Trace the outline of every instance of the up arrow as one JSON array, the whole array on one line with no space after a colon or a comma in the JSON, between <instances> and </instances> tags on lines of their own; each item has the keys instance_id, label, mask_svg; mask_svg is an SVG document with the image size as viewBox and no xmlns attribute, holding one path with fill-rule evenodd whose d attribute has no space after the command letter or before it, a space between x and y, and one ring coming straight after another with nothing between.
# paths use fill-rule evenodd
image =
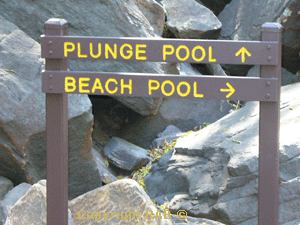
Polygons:
<instances>
[{"instance_id":1,"label":"up arrow","mask_svg":"<svg viewBox=\"0 0 300 225\"><path fill-rule=\"evenodd\" d=\"M244 64L245 60L245 54L246 54L250 57L251 57L251 53L244 47L242 47L238 52L237 51L235 55L238 56L241 54L241 56L242 54L241 59Z\"/></svg>"},{"instance_id":2,"label":"up arrow","mask_svg":"<svg viewBox=\"0 0 300 225\"><path fill-rule=\"evenodd\" d=\"M226 98L228 98L234 94L235 93L235 89L230 85L231 84L227 82L226 84L229 89L220 89L221 92L229 92L226 96Z\"/></svg>"}]
</instances>

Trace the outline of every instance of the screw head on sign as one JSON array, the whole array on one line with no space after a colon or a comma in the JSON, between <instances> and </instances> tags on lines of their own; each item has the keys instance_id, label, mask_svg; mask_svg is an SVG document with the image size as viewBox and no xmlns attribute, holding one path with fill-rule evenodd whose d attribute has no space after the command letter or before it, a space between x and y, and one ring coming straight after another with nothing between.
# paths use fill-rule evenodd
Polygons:
<instances>
[{"instance_id":1,"label":"screw head on sign","mask_svg":"<svg viewBox=\"0 0 300 225\"><path fill-rule=\"evenodd\" d=\"M52 43L52 41L50 41L49 40L48 45L51 45Z\"/></svg>"},{"instance_id":2,"label":"screw head on sign","mask_svg":"<svg viewBox=\"0 0 300 225\"><path fill-rule=\"evenodd\" d=\"M50 73L49 78L50 79L53 77Z\"/></svg>"},{"instance_id":3,"label":"screw head on sign","mask_svg":"<svg viewBox=\"0 0 300 225\"><path fill-rule=\"evenodd\" d=\"M49 90L52 90L52 86L49 86Z\"/></svg>"},{"instance_id":4,"label":"screw head on sign","mask_svg":"<svg viewBox=\"0 0 300 225\"><path fill-rule=\"evenodd\" d=\"M268 61L271 61L272 57L270 55L268 58Z\"/></svg>"},{"instance_id":5,"label":"screw head on sign","mask_svg":"<svg viewBox=\"0 0 300 225\"><path fill-rule=\"evenodd\" d=\"M266 86L270 86L270 82L268 82L267 81Z\"/></svg>"},{"instance_id":6,"label":"screw head on sign","mask_svg":"<svg viewBox=\"0 0 300 225\"><path fill-rule=\"evenodd\" d=\"M267 49L271 49L271 45L269 45L268 44Z\"/></svg>"},{"instance_id":7,"label":"screw head on sign","mask_svg":"<svg viewBox=\"0 0 300 225\"><path fill-rule=\"evenodd\" d=\"M268 94L267 93L266 98L269 98L270 96L270 94Z\"/></svg>"},{"instance_id":8,"label":"screw head on sign","mask_svg":"<svg viewBox=\"0 0 300 225\"><path fill-rule=\"evenodd\" d=\"M49 51L49 55L52 55L53 52L51 51Z\"/></svg>"}]
</instances>

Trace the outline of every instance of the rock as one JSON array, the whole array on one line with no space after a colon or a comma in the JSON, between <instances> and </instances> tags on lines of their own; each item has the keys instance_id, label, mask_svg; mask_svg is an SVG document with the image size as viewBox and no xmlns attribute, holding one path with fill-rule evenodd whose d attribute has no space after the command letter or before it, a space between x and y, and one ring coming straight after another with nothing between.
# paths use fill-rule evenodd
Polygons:
<instances>
[{"instance_id":1,"label":"rock","mask_svg":"<svg viewBox=\"0 0 300 225\"><path fill-rule=\"evenodd\" d=\"M158 112L155 116L144 117L131 113L128 120L129 122L118 132L118 136L134 144L148 149L157 134L161 132L169 125L174 125L184 132L192 130L197 126L201 126L205 123L211 123L228 114L231 108L227 101L209 100L187 99L182 99L168 98L163 100Z\"/></svg>"},{"instance_id":2,"label":"rock","mask_svg":"<svg viewBox=\"0 0 300 225\"><path fill-rule=\"evenodd\" d=\"M0 200L3 200L5 195L12 189L13 189L13 183L8 179L4 177L1 177L0 175Z\"/></svg>"},{"instance_id":3,"label":"rock","mask_svg":"<svg viewBox=\"0 0 300 225\"><path fill-rule=\"evenodd\" d=\"M227 75L223 69L220 64L207 64L207 66L211 74L219 76L227 76Z\"/></svg>"},{"instance_id":4,"label":"rock","mask_svg":"<svg viewBox=\"0 0 300 225\"><path fill-rule=\"evenodd\" d=\"M197 75L201 76L201 73L190 64L188 63L180 63L180 75L194 75L198 76Z\"/></svg>"},{"instance_id":5,"label":"rock","mask_svg":"<svg viewBox=\"0 0 300 225\"><path fill-rule=\"evenodd\" d=\"M162 68L163 66L164 72L165 70L167 74L174 74L179 75L181 71L181 64L183 63L162 63Z\"/></svg>"},{"instance_id":6,"label":"rock","mask_svg":"<svg viewBox=\"0 0 300 225\"><path fill-rule=\"evenodd\" d=\"M104 148L103 153L107 156L108 160L116 166L122 169L129 171L133 171L138 169L146 165L150 161L150 157L147 154L147 150L132 144L122 139L115 137L113 137Z\"/></svg>"},{"instance_id":7,"label":"rock","mask_svg":"<svg viewBox=\"0 0 300 225\"><path fill-rule=\"evenodd\" d=\"M73 220L75 225L85 224L83 225L92 224L122 224L127 222L131 224L172 224L170 219L171 215L166 211L165 216L163 212L160 217L155 218L155 214L160 215L160 212L141 187L133 180L127 179L123 179L93 190L70 201L69 206L72 213ZM153 219L148 216L146 216L152 214ZM138 215L142 219L138 221Z\"/></svg>"},{"instance_id":8,"label":"rock","mask_svg":"<svg viewBox=\"0 0 300 225\"><path fill-rule=\"evenodd\" d=\"M165 130L157 135L158 138L160 138L171 135L175 135L179 133L183 133L182 132L180 129L173 125L169 125Z\"/></svg>"},{"instance_id":9,"label":"rock","mask_svg":"<svg viewBox=\"0 0 300 225\"><path fill-rule=\"evenodd\" d=\"M216 15L220 15L218 14L223 10L225 6L231 2L231 0L212 0L214 1L208 0L195 0L201 4L205 5L208 8Z\"/></svg>"},{"instance_id":10,"label":"rock","mask_svg":"<svg viewBox=\"0 0 300 225\"><path fill-rule=\"evenodd\" d=\"M165 130L157 135L158 139L157 137L152 143L152 148L156 148L163 145L164 142L169 142L175 140L184 135L184 134L180 129L173 125L169 125Z\"/></svg>"},{"instance_id":11,"label":"rock","mask_svg":"<svg viewBox=\"0 0 300 225\"><path fill-rule=\"evenodd\" d=\"M134 0L137 2L135 3L147 19L153 28L155 33L159 36L163 36L162 35L164 28L166 12L164 8L158 3L154 0Z\"/></svg>"},{"instance_id":12,"label":"rock","mask_svg":"<svg viewBox=\"0 0 300 225\"><path fill-rule=\"evenodd\" d=\"M280 17L278 22L282 23L283 28L282 43L283 41L282 52L282 66L291 72L295 74L299 69L300 59L299 55L300 49L300 42L298 38L300 34L300 13L299 15L300 7L300 2L296 0L293 0L285 9Z\"/></svg>"},{"instance_id":13,"label":"rock","mask_svg":"<svg viewBox=\"0 0 300 225\"><path fill-rule=\"evenodd\" d=\"M279 212L280 210L279 219L279 223L286 225L289 224L299 224L300 222L300 213L298 209L300 208L300 177L297 177L297 178L289 180L290 181L281 184L279 190L280 194L279 201Z\"/></svg>"},{"instance_id":14,"label":"rock","mask_svg":"<svg viewBox=\"0 0 300 225\"><path fill-rule=\"evenodd\" d=\"M98 153L93 147L92 152L93 156L96 162L98 170L101 175L101 178L104 183L108 184L118 180L115 173L109 168L108 167L104 160L104 159L100 153Z\"/></svg>"},{"instance_id":15,"label":"rock","mask_svg":"<svg viewBox=\"0 0 300 225\"><path fill-rule=\"evenodd\" d=\"M45 120L45 94L41 92L41 70L44 68L43 61L40 57L40 45L15 26L7 21L2 17L0 17L0 31L1 35L0 50L0 68L1 80L0 93L1 91L0 138L1 164L0 168L1 174L9 179L16 185L23 182L34 183L41 179L46 178L46 143ZM91 103L87 95L68 95L69 125L69 193L70 197L74 197L89 190L101 186L101 179L91 155L93 116L91 112Z\"/></svg>"},{"instance_id":16,"label":"rock","mask_svg":"<svg viewBox=\"0 0 300 225\"><path fill-rule=\"evenodd\" d=\"M1 222L4 224L7 218L10 214L10 212L12 208L18 200L24 196L27 192L30 189L31 185L27 183L21 183L8 192L4 199L0 204L0 208Z\"/></svg>"},{"instance_id":17,"label":"rock","mask_svg":"<svg viewBox=\"0 0 300 225\"><path fill-rule=\"evenodd\" d=\"M125 2L120 0L116 0L79 2L75 4L72 0L62 1L58 3L44 0L31 2L14 0L5 0L0 2L0 14L5 18L19 27L29 35L39 42L40 35L44 33L44 24L47 19L53 17L66 19L70 24L68 31L69 35L84 36L123 37L157 37L153 28L148 20L135 3L145 3L151 10L155 10L159 9L161 14L161 8L155 5L153 1L145 1L129 0ZM164 73L160 63L135 61L133 62L102 61L79 60L69 60L69 69L73 71L92 71L115 72L130 72L153 73ZM115 98L126 106L142 115L152 115L157 112L161 99L133 97L116 97ZM163 16L155 19L158 25L164 23ZM32 16L35 11L40 12ZM148 18L153 13L148 13Z\"/></svg>"},{"instance_id":18,"label":"rock","mask_svg":"<svg viewBox=\"0 0 300 225\"><path fill-rule=\"evenodd\" d=\"M215 15L207 8L194 0L188 0L184 1L176 0L163 0L162 3L166 11L167 21L166 25L175 36L179 38L186 38L184 39L192 38L196 39L209 38L217 38L220 32L222 25Z\"/></svg>"},{"instance_id":19,"label":"rock","mask_svg":"<svg viewBox=\"0 0 300 225\"><path fill-rule=\"evenodd\" d=\"M183 152L185 151L176 152L170 151L166 154L162 156L158 163L154 164L149 175L144 178L147 192L149 196L160 204L164 204L165 198L169 200L168 206L171 211L174 212L178 211L179 209L188 211L188 215L213 219L211 211L207 211L208 205L214 203L220 191L223 190L226 184L227 176L227 171L226 166L228 163L229 155L224 153L222 149L216 150L208 150ZM208 198L208 201L203 200Z\"/></svg>"},{"instance_id":20,"label":"rock","mask_svg":"<svg viewBox=\"0 0 300 225\"><path fill-rule=\"evenodd\" d=\"M197 132L193 132L177 141L175 149L162 156L158 163L153 165L149 175L145 177L146 190L150 197L162 204L167 201L171 211L183 209L193 216L217 220L226 224L249 225L257 224L258 184L258 124L259 104L255 102L247 102L245 106ZM300 133L296 132L300 124L298 117L300 110L300 83L282 86L281 107L280 153L280 180L281 184L280 191L280 224L296 224L300 217L294 210L298 209L299 198L300 156L299 146L300 142Z\"/></svg>"},{"instance_id":21,"label":"rock","mask_svg":"<svg viewBox=\"0 0 300 225\"><path fill-rule=\"evenodd\" d=\"M28 225L47 225L46 216L47 215L46 208L46 186L43 185L44 182L34 184L22 198L12 207L10 215L7 219L5 225L25 224ZM69 211L68 225L73 225L72 217Z\"/></svg>"},{"instance_id":22,"label":"rock","mask_svg":"<svg viewBox=\"0 0 300 225\"><path fill-rule=\"evenodd\" d=\"M290 84L295 83L300 81L300 77L293 74L286 70L287 69L282 68L281 71L281 85L284 86ZM253 66L249 71L247 75L247 77L259 77L260 75L260 66Z\"/></svg>"},{"instance_id":23,"label":"rock","mask_svg":"<svg viewBox=\"0 0 300 225\"><path fill-rule=\"evenodd\" d=\"M252 1L242 0L232 0L224 9L217 18L222 22L222 30L220 34L220 39L243 40L261 40L260 33L261 25L265 22L281 22L280 19L286 23L282 23L284 27L283 32L283 56L283 67L293 73L297 73L295 69L299 69L299 64L300 60L298 55L300 48L299 40L295 37L299 37L299 31L297 23L299 16L298 12L300 5L297 0L281 0L276 2L276 5L272 0L262 1L256 0ZM224 66L225 69L229 71L233 75L240 75L245 76L251 67L249 66ZM289 15L287 17L283 15ZM231 16L236 15L238 16Z\"/></svg>"}]
</instances>

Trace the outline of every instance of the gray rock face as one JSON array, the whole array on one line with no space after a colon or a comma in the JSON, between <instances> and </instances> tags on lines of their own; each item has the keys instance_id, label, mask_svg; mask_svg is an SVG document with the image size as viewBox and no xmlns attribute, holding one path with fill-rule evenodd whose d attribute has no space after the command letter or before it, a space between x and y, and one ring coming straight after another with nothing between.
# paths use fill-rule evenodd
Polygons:
<instances>
[{"instance_id":1,"label":"gray rock face","mask_svg":"<svg viewBox=\"0 0 300 225\"><path fill-rule=\"evenodd\" d=\"M103 152L114 165L120 168L128 171L132 171L140 168L144 166L150 161L150 157L147 154L147 150L132 144L122 139L115 137L113 137L108 143L105 147Z\"/></svg>"},{"instance_id":2,"label":"gray rock face","mask_svg":"<svg viewBox=\"0 0 300 225\"><path fill-rule=\"evenodd\" d=\"M284 55L289 56L283 59L283 67L292 72L292 73L296 73L299 68L299 41L296 37L299 35L299 22L297 22L299 17L298 11L300 6L299 1L287 0L280 0L275 2L272 0L267 0L263 1L257 0L250 1L244 0L232 0L224 9L217 18L222 22L222 30L220 34L220 39L243 40L260 40L260 31L261 25L265 22L282 22L283 26L287 26L283 30L283 54ZM225 69L229 70L232 75L246 75L248 70L252 67L238 66L226 66Z\"/></svg>"},{"instance_id":3,"label":"gray rock face","mask_svg":"<svg viewBox=\"0 0 300 225\"><path fill-rule=\"evenodd\" d=\"M178 140L174 151L165 154L153 168L151 172L145 179L146 188L150 197L162 203L168 199L170 208L174 210L185 209L189 215L214 219L227 224L249 225L257 224L258 162L258 104L254 102L248 102L246 106L223 118L201 130ZM280 152L280 180L281 184L280 191L280 224L296 224L300 217L294 210L299 208L298 204L299 200L300 154L299 148L300 140L300 135L297 131L299 126L300 101L299 97L300 83L282 87L281 111ZM190 172L194 167L200 167L196 172ZM196 176L203 176L203 179L190 179ZM205 177L205 172L211 171ZM199 157L191 157L195 154ZM204 162L210 158L210 162ZM213 166L208 165L213 162ZM171 175L166 178L166 174Z\"/></svg>"},{"instance_id":4,"label":"gray rock face","mask_svg":"<svg viewBox=\"0 0 300 225\"><path fill-rule=\"evenodd\" d=\"M0 175L0 200L3 200L5 195L12 189L13 189L13 183L8 179L4 177L1 177Z\"/></svg>"},{"instance_id":5,"label":"gray rock face","mask_svg":"<svg viewBox=\"0 0 300 225\"><path fill-rule=\"evenodd\" d=\"M159 10L158 14L161 15L162 9L151 1L139 1L135 0L121 1L122 0L80 1L75 3L71 0L57 2L50 2L45 0L28 2L24 1L5 0L0 2L0 12L2 16L19 27L35 40L39 40L40 35L44 33L44 24L47 19L53 17L66 19L70 24L68 31L70 35L113 37L156 37L155 32L153 28L147 18L152 17L155 13L145 16L138 7L136 3L140 6L145 3L145 8L149 7L153 10ZM164 73L160 63L144 62L127 62L105 61L86 61L74 60L69 62L69 70L90 71L120 72ZM115 97L118 101L142 115L151 115L155 113L159 106L161 99L145 98L134 97L136 98ZM154 19L156 24L160 24L164 23L163 15ZM39 13L33 15L37 10Z\"/></svg>"},{"instance_id":6,"label":"gray rock face","mask_svg":"<svg viewBox=\"0 0 300 225\"><path fill-rule=\"evenodd\" d=\"M300 81L300 77L293 74L286 70L287 69L282 68L281 71L281 85L284 86L290 84L295 83ZM259 77L260 75L260 66L253 66L249 71L247 75L249 77Z\"/></svg>"},{"instance_id":7,"label":"gray rock face","mask_svg":"<svg viewBox=\"0 0 300 225\"><path fill-rule=\"evenodd\" d=\"M75 225L106 224L143 224L147 225L166 224L172 224L170 215L162 213L160 219L159 217L155 218L155 214L159 211L155 205L152 202L149 197L139 185L135 181L128 179L123 179L93 190L70 201L69 206L72 213L73 220ZM152 218L146 214L150 215L153 211Z\"/></svg>"},{"instance_id":8,"label":"gray rock face","mask_svg":"<svg viewBox=\"0 0 300 225\"><path fill-rule=\"evenodd\" d=\"M163 142L167 141L168 142L175 140L184 135L186 133L183 133L180 129L173 125L169 125L165 130L157 135L158 139L157 137L152 143L152 148L156 148L163 145Z\"/></svg>"},{"instance_id":9,"label":"gray rock face","mask_svg":"<svg viewBox=\"0 0 300 225\"><path fill-rule=\"evenodd\" d=\"M165 18L166 12L164 8L158 3L154 0L135 0L138 7L150 23L153 28L155 33L159 36L163 36L162 35L164 28Z\"/></svg>"},{"instance_id":10,"label":"gray rock face","mask_svg":"<svg viewBox=\"0 0 300 225\"><path fill-rule=\"evenodd\" d=\"M0 98L2 103L0 107L0 149L2 156L0 159L0 170L2 174L16 184L26 181L26 182L33 183L46 177L46 144L45 121L45 96L41 91L41 71L43 68L43 61L40 57L40 45L15 26L7 21L2 17L0 17L0 31L1 35L0 44L0 80L1 84L0 89L1 94ZM69 95L68 107L69 111L69 166L70 170L69 179L69 193L72 198L84 192L95 188L101 186L101 179L91 155L91 148L92 142L91 135L93 123L93 116L91 113L91 103L87 95Z\"/></svg>"},{"instance_id":11,"label":"gray rock face","mask_svg":"<svg viewBox=\"0 0 300 225\"><path fill-rule=\"evenodd\" d=\"M31 185L26 183L21 183L8 192L4 199L0 204L0 208L1 222L4 224L7 218L10 214L11 209L19 199L25 195L29 189L30 189Z\"/></svg>"},{"instance_id":12,"label":"gray rock face","mask_svg":"<svg viewBox=\"0 0 300 225\"><path fill-rule=\"evenodd\" d=\"M162 156L158 163L153 166L150 174L145 177L145 181L147 192L151 198L155 200L160 204L164 204L166 197L169 201L168 206L173 213L180 209L188 211L188 215L198 217L213 218L211 211L209 211L209 206L215 203L219 192L224 189L228 175L226 167L229 160L229 155L224 153L222 149L215 150L205 149L206 150L184 151L186 150L176 151L170 151L166 154Z\"/></svg>"},{"instance_id":13,"label":"gray rock face","mask_svg":"<svg viewBox=\"0 0 300 225\"><path fill-rule=\"evenodd\" d=\"M7 219L5 225L13 225L17 224L24 225L47 225L46 216L47 215L46 208L46 186L39 184L41 183L35 183L28 191L14 206L11 210L10 216ZM69 213L68 225L73 225L71 214Z\"/></svg>"},{"instance_id":14,"label":"gray rock face","mask_svg":"<svg viewBox=\"0 0 300 225\"><path fill-rule=\"evenodd\" d=\"M92 152L93 156L96 162L98 170L101 175L101 178L104 183L108 184L110 183L118 180L115 173L109 168L107 167L106 163L105 163L103 158L100 153L98 153L93 147Z\"/></svg>"},{"instance_id":15,"label":"gray rock face","mask_svg":"<svg viewBox=\"0 0 300 225\"><path fill-rule=\"evenodd\" d=\"M211 123L228 114L231 108L231 106L225 101L204 100L192 99L182 99L168 98L163 100L158 112L155 116L147 117L141 117L132 114L129 118L129 123L123 126L118 136L132 143L144 148L148 148L158 133L162 132L168 125L173 125L185 132L193 129L197 126L201 126L205 123Z\"/></svg>"},{"instance_id":16,"label":"gray rock face","mask_svg":"<svg viewBox=\"0 0 300 225\"><path fill-rule=\"evenodd\" d=\"M188 0L184 1L176 0L163 0L162 3L166 10L167 20L166 24L170 30L176 37L181 38L217 38L219 34L222 24L214 14L207 8L194 0Z\"/></svg>"},{"instance_id":17,"label":"gray rock face","mask_svg":"<svg viewBox=\"0 0 300 225\"><path fill-rule=\"evenodd\" d=\"M282 13L291 1L292 0L280 0L275 3L274 1L270 0L263 1L255 0L251 1L243 0L232 0L224 9L220 14L218 18L222 23L221 37L225 39L238 40L260 40L260 29L261 25L265 22L276 22L276 19L280 17ZM231 16L236 15L238 16Z\"/></svg>"}]
</instances>

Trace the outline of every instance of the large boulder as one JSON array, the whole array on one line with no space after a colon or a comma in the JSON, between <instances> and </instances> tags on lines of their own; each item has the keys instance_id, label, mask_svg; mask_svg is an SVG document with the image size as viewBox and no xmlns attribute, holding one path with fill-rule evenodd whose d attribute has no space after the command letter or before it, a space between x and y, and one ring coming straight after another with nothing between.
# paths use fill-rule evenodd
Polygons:
<instances>
[{"instance_id":1,"label":"large boulder","mask_svg":"<svg viewBox=\"0 0 300 225\"><path fill-rule=\"evenodd\" d=\"M300 42L298 38L299 34L299 13L298 15L300 4L298 0L280 0L275 2L272 0L267 0L263 1L257 0L250 1L246 0L232 0L224 9L217 18L222 22L222 30L220 34L220 39L243 40L260 40L260 29L262 24L266 22L277 22L282 23L283 27L283 67L293 73L296 73L299 68L300 59L298 54L300 50ZM246 75L250 67L244 66L226 66L225 68L230 71L231 74L236 75Z\"/></svg>"},{"instance_id":2,"label":"large boulder","mask_svg":"<svg viewBox=\"0 0 300 225\"><path fill-rule=\"evenodd\" d=\"M295 83L300 81L300 76L297 76L291 73L285 69L283 68L281 68L281 85L284 86L290 84ZM247 77L259 77L260 75L260 66L257 65L257 66L252 67L248 72Z\"/></svg>"},{"instance_id":3,"label":"large boulder","mask_svg":"<svg viewBox=\"0 0 300 225\"><path fill-rule=\"evenodd\" d=\"M107 224L143 224L147 225L154 224L152 225L161 224L172 224L171 219L171 215L168 211L161 213L158 208L154 205L149 197L138 183L130 179L123 179L96 189L78 197L69 202L69 207L72 213L73 220L75 225Z\"/></svg>"},{"instance_id":4,"label":"large boulder","mask_svg":"<svg viewBox=\"0 0 300 225\"><path fill-rule=\"evenodd\" d=\"M14 206L12 207L11 212L9 216L6 221L5 225L25 224L28 225L47 225L46 195L46 181L42 180L32 186L22 198L18 200ZM73 225L73 222L70 210L69 209L68 216L69 216L68 221L68 225Z\"/></svg>"},{"instance_id":5,"label":"large boulder","mask_svg":"<svg viewBox=\"0 0 300 225\"><path fill-rule=\"evenodd\" d=\"M166 24L169 29L176 37L181 38L192 38L196 39L207 38L217 38L220 32L222 25L216 16L207 8L194 0L188 0L184 1L178 0L163 0L162 3L166 10L167 22Z\"/></svg>"},{"instance_id":6,"label":"large boulder","mask_svg":"<svg viewBox=\"0 0 300 225\"><path fill-rule=\"evenodd\" d=\"M1 84L0 89L1 94L0 119L0 150L1 154L0 161L0 174L10 179L15 185L24 182L34 183L41 179L46 178L46 154L45 109L45 94L41 93L41 72L44 66L43 61L40 57L40 45L15 26L0 16L0 80ZM68 107L69 111L69 197L74 197L87 191L95 188L101 186L101 179L91 154L93 117L91 110L91 103L87 95L69 95Z\"/></svg>"},{"instance_id":7,"label":"large boulder","mask_svg":"<svg viewBox=\"0 0 300 225\"><path fill-rule=\"evenodd\" d=\"M249 225L257 224L258 184L258 127L259 104L255 102L247 102L245 106L201 130L190 134L178 140L174 150L161 157L159 161L153 168L149 175L145 177L145 181L147 193L161 204L168 200L170 210L184 209L191 215L198 217L204 217L220 221L226 224ZM282 86L281 111L280 147L280 214L280 224L288 224L299 220L299 213L293 213L298 206L299 201L300 153L299 149L300 141L300 134L297 130L300 124L299 118L300 108L300 83ZM287 194L290 190L291 197Z\"/></svg>"},{"instance_id":8,"label":"large boulder","mask_svg":"<svg viewBox=\"0 0 300 225\"><path fill-rule=\"evenodd\" d=\"M71 24L68 28L69 35L115 37L158 37L155 32L151 24L155 23L160 25L164 22L163 9L153 2L132 0L125 1L117 0L105 0L98 1L94 0L88 1L79 1L75 3L71 0L57 2L42 0L43 1L8 0L0 1L0 14L5 18L19 27L35 40L39 41L40 35L44 33L44 22L53 17L66 19ZM164 73L160 63L146 62L140 62L92 61L70 60L69 65L70 70L89 71L120 72ZM118 101L142 115L150 115L155 114L162 99L133 97L135 98L121 97L115 97ZM144 6L154 10L158 11L159 16L155 17L155 13L150 13L145 16L139 8L145 2ZM151 20L149 23L147 18ZM32 12L39 12L33 14Z\"/></svg>"},{"instance_id":9,"label":"large boulder","mask_svg":"<svg viewBox=\"0 0 300 225\"><path fill-rule=\"evenodd\" d=\"M3 200L0 204L0 218L2 223L4 224L7 218L10 214L11 209L19 199L25 195L29 189L30 189L31 185L27 183L21 183L8 192Z\"/></svg>"}]
</instances>

